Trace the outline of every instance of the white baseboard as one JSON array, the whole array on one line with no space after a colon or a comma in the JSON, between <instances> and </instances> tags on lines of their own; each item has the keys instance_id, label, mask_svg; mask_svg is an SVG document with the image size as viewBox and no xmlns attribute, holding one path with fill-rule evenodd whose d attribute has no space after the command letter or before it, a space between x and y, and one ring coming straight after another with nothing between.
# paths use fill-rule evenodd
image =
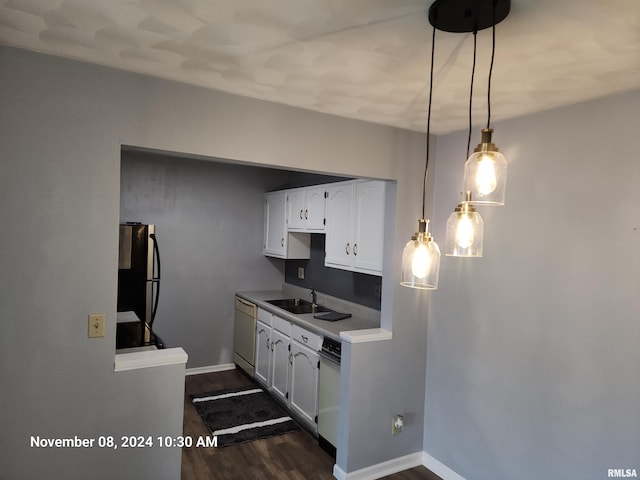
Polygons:
<instances>
[{"instance_id":1,"label":"white baseboard","mask_svg":"<svg viewBox=\"0 0 640 480\"><path fill-rule=\"evenodd\" d=\"M423 465L423 451L393 459L352 472L347 473L334 464L333 474L336 479L341 480L372 480L376 479L418 466Z\"/></svg>"},{"instance_id":2,"label":"white baseboard","mask_svg":"<svg viewBox=\"0 0 640 480\"><path fill-rule=\"evenodd\" d=\"M444 480L465 480L463 477L430 455L425 452L422 452L423 456L423 460L422 464L427 468L440 477Z\"/></svg>"},{"instance_id":3,"label":"white baseboard","mask_svg":"<svg viewBox=\"0 0 640 480\"><path fill-rule=\"evenodd\" d=\"M184 375L193 375L226 371L235 369L235 363L226 364L207 366L201 367L187 368Z\"/></svg>"}]
</instances>

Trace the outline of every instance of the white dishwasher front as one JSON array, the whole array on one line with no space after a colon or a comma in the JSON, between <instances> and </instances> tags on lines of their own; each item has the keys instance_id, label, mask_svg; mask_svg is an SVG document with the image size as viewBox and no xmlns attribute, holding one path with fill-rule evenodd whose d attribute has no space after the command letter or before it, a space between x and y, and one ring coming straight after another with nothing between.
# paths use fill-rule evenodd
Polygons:
<instances>
[{"instance_id":1,"label":"white dishwasher front","mask_svg":"<svg viewBox=\"0 0 640 480\"><path fill-rule=\"evenodd\" d=\"M254 376L255 354L255 342L257 311L256 305L236 295L235 300L234 335L234 363L252 377Z\"/></svg>"},{"instance_id":2,"label":"white dishwasher front","mask_svg":"<svg viewBox=\"0 0 640 480\"><path fill-rule=\"evenodd\" d=\"M340 379L341 342L325 337L322 344L322 348L319 354L320 363L319 374L318 399L318 423L317 428L319 445L323 449L335 459L336 453L338 430L339 395Z\"/></svg>"}]
</instances>

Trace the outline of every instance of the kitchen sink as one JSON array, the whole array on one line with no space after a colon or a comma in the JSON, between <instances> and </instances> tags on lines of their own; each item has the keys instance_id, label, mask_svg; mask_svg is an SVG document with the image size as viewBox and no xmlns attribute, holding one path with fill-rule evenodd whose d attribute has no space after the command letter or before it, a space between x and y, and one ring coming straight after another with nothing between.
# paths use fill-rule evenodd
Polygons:
<instances>
[{"instance_id":1,"label":"kitchen sink","mask_svg":"<svg viewBox=\"0 0 640 480\"><path fill-rule=\"evenodd\" d=\"M289 299L267 300L267 303L269 303L284 310L294 314L306 314L311 313L332 312L332 310L319 305L314 305L310 302L306 300L298 298Z\"/></svg>"}]
</instances>

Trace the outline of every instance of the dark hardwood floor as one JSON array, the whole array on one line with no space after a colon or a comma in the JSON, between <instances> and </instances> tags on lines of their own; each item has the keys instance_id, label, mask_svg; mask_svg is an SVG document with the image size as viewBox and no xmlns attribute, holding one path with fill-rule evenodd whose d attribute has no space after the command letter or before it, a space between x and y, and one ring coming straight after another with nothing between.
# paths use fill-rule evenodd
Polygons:
<instances>
[{"instance_id":1,"label":"dark hardwood floor","mask_svg":"<svg viewBox=\"0 0 640 480\"><path fill-rule=\"evenodd\" d=\"M253 480L257 479L332 480L333 459L319 447L316 439L305 429L294 432L223 448L184 447L182 454L182 480ZM251 379L238 369L224 372L187 376L185 381L184 436L198 437L210 435L207 428L190 401L188 395L221 389L239 387L252 383ZM386 480L440 480L440 478L422 466L385 477Z\"/></svg>"}]
</instances>

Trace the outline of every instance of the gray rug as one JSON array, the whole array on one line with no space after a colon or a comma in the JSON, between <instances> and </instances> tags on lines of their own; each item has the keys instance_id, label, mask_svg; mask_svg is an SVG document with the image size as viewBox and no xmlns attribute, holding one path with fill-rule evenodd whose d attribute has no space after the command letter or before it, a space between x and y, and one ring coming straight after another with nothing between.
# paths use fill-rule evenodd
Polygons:
<instances>
[{"instance_id":1,"label":"gray rug","mask_svg":"<svg viewBox=\"0 0 640 480\"><path fill-rule=\"evenodd\" d=\"M191 400L197 411L204 421L212 435L217 438L217 446L222 447L282 434L300 429L297 424L282 407L257 385L252 385L244 388L203 393L191 396Z\"/></svg>"}]
</instances>

